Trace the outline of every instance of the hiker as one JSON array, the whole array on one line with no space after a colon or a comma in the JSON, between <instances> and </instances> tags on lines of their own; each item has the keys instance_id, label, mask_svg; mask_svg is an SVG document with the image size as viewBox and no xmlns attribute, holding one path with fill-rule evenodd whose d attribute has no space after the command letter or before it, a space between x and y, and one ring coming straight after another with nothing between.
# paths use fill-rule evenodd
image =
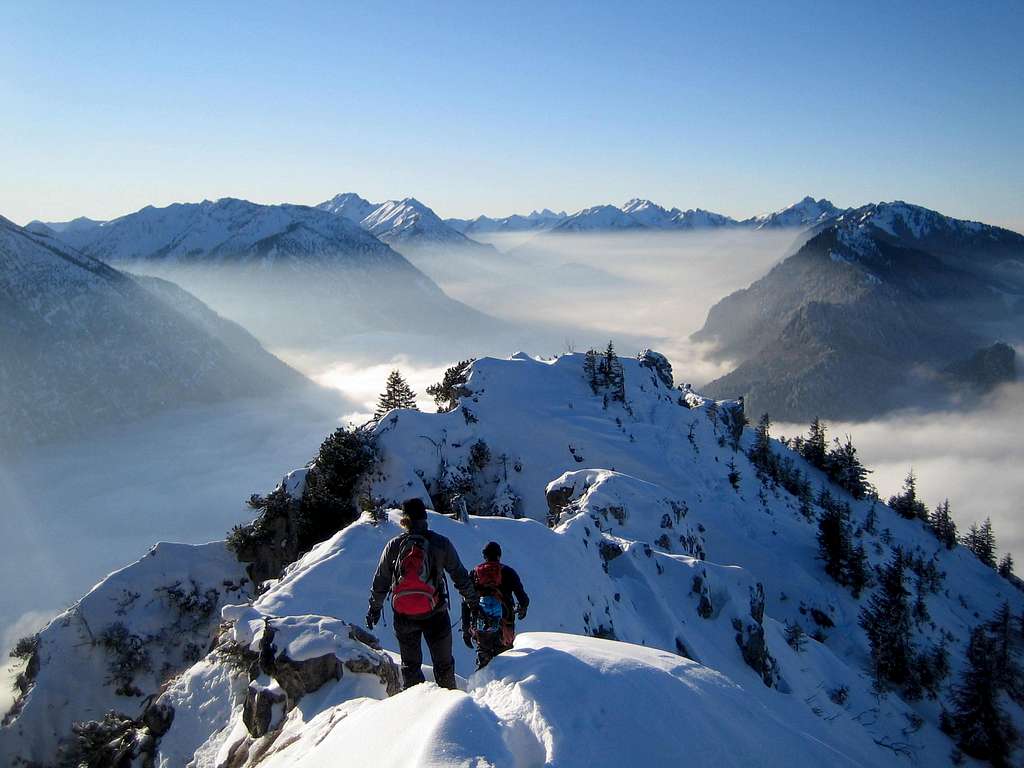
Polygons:
<instances>
[{"instance_id":1,"label":"hiker","mask_svg":"<svg viewBox=\"0 0 1024 768\"><path fill-rule=\"evenodd\" d=\"M515 619L524 620L527 614L529 600L518 574L514 569L500 562L502 551L499 543L491 541L483 549L484 562L478 565L472 572L472 580L479 597L478 607L463 605L463 638L466 645L477 649L477 670L485 667L494 656L512 648L515 635Z\"/></svg>"},{"instance_id":2,"label":"hiker","mask_svg":"<svg viewBox=\"0 0 1024 768\"><path fill-rule=\"evenodd\" d=\"M443 688L456 689L455 665L452 653L451 621L449 616L446 571L466 602L475 603L476 595L472 580L462 564L452 543L445 537L428 529L426 509L420 498L412 498L402 503L403 516L400 521L406 532L392 539L384 548L372 584L365 624L371 630L379 621L383 605L390 591L394 616L394 629L399 646L404 689L423 682L421 639L426 639L434 670L435 682Z\"/></svg>"}]
</instances>

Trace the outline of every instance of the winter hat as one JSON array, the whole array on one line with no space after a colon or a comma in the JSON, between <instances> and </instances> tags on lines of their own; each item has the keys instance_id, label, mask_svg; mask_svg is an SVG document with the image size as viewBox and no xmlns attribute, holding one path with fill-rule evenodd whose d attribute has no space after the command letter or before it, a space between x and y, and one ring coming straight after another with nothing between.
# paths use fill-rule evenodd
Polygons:
<instances>
[{"instance_id":1,"label":"winter hat","mask_svg":"<svg viewBox=\"0 0 1024 768\"><path fill-rule=\"evenodd\" d=\"M403 517L411 521L424 520L427 518L425 505L420 498L411 498L406 500L402 503Z\"/></svg>"},{"instance_id":2,"label":"winter hat","mask_svg":"<svg viewBox=\"0 0 1024 768\"><path fill-rule=\"evenodd\" d=\"M500 559L502 552L500 545L497 542L491 541L483 548L482 553L486 560L496 560Z\"/></svg>"}]
</instances>

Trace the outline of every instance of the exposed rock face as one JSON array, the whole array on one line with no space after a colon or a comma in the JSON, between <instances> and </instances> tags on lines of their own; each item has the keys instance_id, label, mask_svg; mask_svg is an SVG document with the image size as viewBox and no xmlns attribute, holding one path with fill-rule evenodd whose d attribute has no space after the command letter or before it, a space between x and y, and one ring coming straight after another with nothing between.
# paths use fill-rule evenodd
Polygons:
<instances>
[{"instance_id":1,"label":"exposed rock face","mask_svg":"<svg viewBox=\"0 0 1024 768\"><path fill-rule=\"evenodd\" d=\"M758 583L751 588L750 611L750 621L734 620L734 627L737 632L735 639L748 666L760 675L766 686L773 687L779 683L777 663L768 650L763 625L765 596L763 585Z\"/></svg>"},{"instance_id":2,"label":"exposed rock face","mask_svg":"<svg viewBox=\"0 0 1024 768\"><path fill-rule=\"evenodd\" d=\"M562 514L572 501L575 491L575 485L564 485L566 486L550 487L546 490L546 499L549 511L548 516L548 521L550 526L557 525L561 518Z\"/></svg>"},{"instance_id":3,"label":"exposed rock face","mask_svg":"<svg viewBox=\"0 0 1024 768\"><path fill-rule=\"evenodd\" d=\"M665 387L671 389L674 385L672 367L667 358L660 353L647 349L642 352L640 357L642 366L653 370Z\"/></svg>"},{"instance_id":4,"label":"exposed rock face","mask_svg":"<svg viewBox=\"0 0 1024 768\"><path fill-rule=\"evenodd\" d=\"M274 726L280 723L287 703L287 695L280 687L272 685L266 686L250 682L243 707L243 721L250 735L254 738L259 738L270 732Z\"/></svg>"},{"instance_id":5,"label":"exposed rock face","mask_svg":"<svg viewBox=\"0 0 1024 768\"><path fill-rule=\"evenodd\" d=\"M381 652L379 641L364 629L336 620L325 620L331 628L311 617L285 621L276 628L268 618L256 619L263 624L247 649L257 657L248 670L249 682L243 707L243 721L251 739L259 739L277 730L287 714L297 706L303 697L343 678L345 673L374 675L379 679L390 697L401 690L399 670L389 657ZM289 643L298 638L307 638L314 632L321 637L334 637L336 645L335 650L306 658L296 658L289 654ZM234 750L237 754L248 753L248 746ZM242 614L242 624L247 621L246 615Z\"/></svg>"}]
</instances>

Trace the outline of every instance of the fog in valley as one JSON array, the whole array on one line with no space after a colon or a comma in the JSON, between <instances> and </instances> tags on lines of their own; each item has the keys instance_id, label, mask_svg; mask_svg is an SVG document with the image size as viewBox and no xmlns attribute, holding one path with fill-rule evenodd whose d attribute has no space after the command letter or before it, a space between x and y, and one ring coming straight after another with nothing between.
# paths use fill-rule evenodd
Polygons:
<instances>
[{"instance_id":1,"label":"fog in valley","mask_svg":"<svg viewBox=\"0 0 1024 768\"><path fill-rule=\"evenodd\" d=\"M285 472L310 460L324 436L339 424L366 422L389 372L398 367L419 395L420 408L434 410L424 388L440 379L445 367L463 358L524 352L545 357L614 341L624 356L649 346L670 357L677 382L699 386L730 370L730 364L708 360L707 348L689 341L717 300L757 279L792 250L796 233L741 231L706 234L666 233L556 236L487 236L494 249L486 254L399 249L456 302L433 298L418 329L420 306L407 295L390 295L386 280L373 296L333 295L341 309L331 310L331 291L315 291L246 298L239 282L165 270L159 276L179 281L220 313L246 326L269 350L334 394L275 399L180 410L78 441L48 445L0 466L0 514L5 528L0 576L8 587L0 598L0 627L4 646L37 628L111 570L139 558L157 540L200 542L221 538L231 526L248 518L244 501L251 493L269 491ZM1024 385L1015 385L954 412L884 417L868 423L829 425L833 435L850 433L883 498L896 491L912 465L929 508L948 496L960 529L989 515L1001 546L1024 563L1024 533L1018 519L1024 487L1024 444L1020 438ZM774 435L803 433L807 425L776 425ZM366 317L398 318L384 327L372 327Z\"/></svg>"},{"instance_id":2,"label":"fog in valley","mask_svg":"<svg viewBox=\"0 0 1024 768\"><path fill-rule=\"evenodd\" d=\"M37 447L18 459L0 462L0 511L4 533L0 548L0 578L6 587L0 594L0 643L6 651L19 637L33 633L107 574L140 558L159 540L198 543L221 539L233 525L252 519L245 502L252 493L270 491L284 473L309 461L343 412L351 412L356 406L335 393L306 394L179 409L141 422L109 429L89 438Z\"/></svg>"}]
</instances>

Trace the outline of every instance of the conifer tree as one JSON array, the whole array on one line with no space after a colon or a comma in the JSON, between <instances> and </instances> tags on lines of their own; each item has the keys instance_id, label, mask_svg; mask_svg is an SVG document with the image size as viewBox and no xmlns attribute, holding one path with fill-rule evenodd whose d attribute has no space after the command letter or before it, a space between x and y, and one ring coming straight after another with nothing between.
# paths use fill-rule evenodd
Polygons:
<instances>
[{"instance_id":1,"label":"conifer tree","mask_svg":"<svg viewBox=\"0 0 1024 768\"><path fill-rule=\"evenodd\" d=\"M851 551L849 516L849 507L833 500L830 493L823 487L818 502L822 509L819 519L817 538L820 556L825 564L825 572L838 583L846 584Z\"/></svg>"},{"instance_id":2,"label":"conifer tree","mask_svg":"<svg viewBox=\"0 0 1024 768\"><path fill-rule=\"evenodd\" d=\"M979 525L973 523L962 543L983 563L992 568L996 568L996 543L993 528L989 517Z\"/></svg>"},{"instance_id":3,"label":"conifer tree","mask_svg":"<svg viewBox=\"0 0 1024 768\"><path fill-rule=\"evenodd\" d=\"M826 428L816 417L810 425L808 437L800 445L800 452L804 459L817 468L824 469L826 461Z\"/></svg>"},{"instance_id":4,"label":"conifer tree","mask_svg":"<svg viewBox=\"0 0 1024 768\"><path fill-rule=\"evenodd\" d=\"M983 626L992 638L994 654L992 659L995 682L1001 690L1005 691L1018 703L1024 701L1024 677L1020 666L1014 629L1014 623L1009 603L1004 602L989 621Z\"/></svg>"},{"instance_id":5,"label":"conifer tree","mask_svg":"<svg viewBox=\"0 0 1024 768\"><path fill-rule=\"evenodd\" d=\"M461 385L465 384L468 378L470 367L475 360L472 358L461 361L446 369L441 382L426 387L426 394L434 398L438 413L447 413L458 407L461 390Z\"/></svg>"},{"instance_id":6,"label":"conifer tree","mask_svg":"<svg viewBox=\"0 0 1024 768\"><path fill-rule=\"evenodd\" d=\"M911 676L911 665L914 655L911 639L911 625L910 612L907 599L909 594L903 583L905 560L903 552L897 548L890 562L881 568L878 588L871 596L859 615L859 624L865 631L871 649L872 669L876 687L880 689L887 683L903 686L913 682Z\"/></svg>"},{"instance_id":7,"label":"conifer tree","mask_svg":"<svg viewBox=\"0 0 1024 768\"><path fill-rule=\"evenodd\" d=\"M602 376L602 383L606 386L611 387L614 383L614 371L619 365L618 357L614 349L613 341L609 340L602 360L600 364L600 372Z\"/></svg>"},{"instance_id":8,"label":"conifer tree","mask_svg":"<svg viewBox=\"0 0 1024 768\"><path fill-rule=\"evenodd\" d=\"M757 468L759 477L763 480L767 478L777 479L778 471L778 460L771 448L770 439L770 431L771 421L768 413L764 413L755 428L755 440L748 453L748 457L752 464Z\"/></svg>"},{"instance_id":9,"label":"conifer tree","mask_svg":"<svg viewBox=\"0 0 1024 768\"><path fill-rule=\"evenodd\" d=\"M945 545L947 549L951 549L957 544L957 536L956 525L951 516L948 497L940 504L935 509L929 517L928 522L929 528L940 541Z\"/></svg>"},{"instance_id":10,"label":"conifer tree","mask_svg":"<svg viewBox=\"0 0 1024 768\"><path fill-rule=\"evenodd\" d=\"M1014 562L1011 554L1007 552L999 562L998 569L999 574L1005 578L1009 578L1013 574Z\"/></svg>"},{"instance_id":11,"label":"conifer tree","mask_svg":"<svg viewBox=\"0 0 1024 768\"><path fill-rule=\"evenodd\" d=\"M806 634L801 625L797 621L791 624L787 622L785 628L785 638L787 643L798 653L803 651L806 644Z\"/></svg>"},{"instance_id":12,"label":"conifer tree","mask_svg":"<svg viewBox=\"0 0 1024 768\"><path fill-rule=\"evenodd\" d=\"M593 349L589 349L585 354L584 365L584 373L591 388L593 393L597 394L599 385L598 372L597 351Z\"/></svg>"},{"instance_id":13,"label":"conifer tree","mask_svg":"<svg viewBox=\"0 0 1024 768\"><path fill-rule=\"evenodd\" d=\"M997 677L996 660L998 653L997 642L983 625L972 630L966 653L966 664L959 684L954 686L952 695L953 713L948 723L960 749L969 756L989 761L996 766L1006 766L1012 749L1018 738L1016 730L1000 706L999 697L1000 686Z\"/></svg>"},{"instance_id":14,"label":"conifer tree","mask_svg":"<svg viewBox=\"0 0 1024 768\"><path fill-rule=\"evenodd\" d=\"M859 459L851 437L847 434L845 443L840 443L837 437L834 441L834 448L829 451L825 459L827 474L839 485L846 490L856 499L863 499L873 490L867 479L870 470L866 469Z\"/></svg>"},{"instance_id":15,"label":"conifer tree","mask_svg":"<svg viewBox=\"0 0 1024 768\"><path fill-rule=\"evenodd\" d=\"M415 400L416 396L398 370L393 370L387 379L385 391L380 396L374 418L378 421L391 410L396 408L418 410Z\"/></svg>"},{"instance_id":16,"label":"conifer tree","mask_svg":"<svg viewBox=\"0 0 1024 768\"><path fill-rule=\"evenodd\" d=\"M847 571L846 579L854 598L859 598L864 588L870 584L870 567L863 544L859 544L851 551Z\"/></svg>"},{"instance_id":17,"label":"conifer tree","mask_svg":"<svg viewBox=\"0 0 1024 768\"><path fill-rule=\"evenodd\" d=\"M889 498L888 505L902 517L909 519L918 518L924 520L928 519L927 507L918 499L916 489L916 477L911 469L905 478L902 492Z\"/></svg>"}]
</instances>

